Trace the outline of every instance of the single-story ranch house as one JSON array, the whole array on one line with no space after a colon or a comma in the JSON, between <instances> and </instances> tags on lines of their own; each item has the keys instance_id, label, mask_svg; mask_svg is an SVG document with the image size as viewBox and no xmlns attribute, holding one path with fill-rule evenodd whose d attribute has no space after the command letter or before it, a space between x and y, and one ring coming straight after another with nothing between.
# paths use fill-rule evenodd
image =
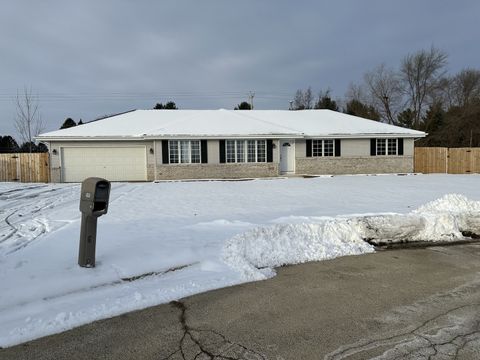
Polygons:
<instances>
[{"instance_id":1,"label":"single-story ranch house","mask_svg":"<svg viewBox=\"0 0 480 360\"><path fill-rule=\"evenodd\" d=\"M283 111L279 110L239 110L137 110L70 128L41 134L35 138L48 146L50 154L51 178L53 182L79 182L90 176L98 176L113 181L146 181L176 179L210 179L268 177L292 174L302 175L333 174L404 173L413 172L413 159L414 139L426 136L424 132L407 129L328 110Z\"/></svg>"}]
</instances>

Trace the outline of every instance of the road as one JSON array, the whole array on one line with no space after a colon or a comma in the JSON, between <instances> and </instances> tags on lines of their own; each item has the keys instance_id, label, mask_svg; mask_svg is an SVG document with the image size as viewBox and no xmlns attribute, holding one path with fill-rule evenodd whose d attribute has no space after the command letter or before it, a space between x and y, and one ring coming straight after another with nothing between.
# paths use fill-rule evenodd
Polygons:
<instances>
[{"instance_id":1,"label":"road","mask_svg":"<svg viewBox=\"0 0 480 360\"><path fill-rule=\"evenodd\" d=\"M384 251L371 254L280 268L276 277L270 280L226 288L193 296L180 301L162 305L97 322L60 334L47 337L6 349L0 350L0 359L254 359L433 359L480 359L480 244L463 245Z\"/></svg>"}]
</instances>

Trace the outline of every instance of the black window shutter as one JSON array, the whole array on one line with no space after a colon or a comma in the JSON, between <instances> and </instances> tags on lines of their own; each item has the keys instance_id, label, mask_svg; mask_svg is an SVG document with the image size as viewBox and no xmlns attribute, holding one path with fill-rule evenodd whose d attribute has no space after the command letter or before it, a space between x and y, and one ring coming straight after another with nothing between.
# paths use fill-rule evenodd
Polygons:
<instances>
[{"instance_id":1,"label":"black window shutter","mask_svg":"<svg viewBox=\"0 0 480 360\"><path fill-rule=\"evenodd\" d=\"M162 140L162 163L164 164L168 164L169 162L169 151L168 140Z\"/></svg>"},{"instance_id":2,"label":"black window shutter","mask_svg":"<svg viewBox=\"0 0 480 360\"><path fill-rule=\"evenodd\" d=\"M273 140L267 140L267 162L273 162Z\"/></svg>"},{"instance_id":3,"label":"black window shutter","mask_svg":"<svg viewBox=\"0 0 480 360\"><path fill-rule=\"evenodd\" d=\"M397 154L400 155L404 155L404 139L402 138L398 138L398 149Z\"/></svg>"},{"instance_id":4,"label":"black window shutter","mask_svg":"<svg viewBox=\"0 0 480 360\"><path fill-rule=\"evenodd\" d=\"M306 157L312 157L312 141L311 139L307 139L306 142Z\"/></svg>"},{"instance_id":5,"label":"black window shutter","mask_svg":"<svg viewBox=\"0 0 480 360\"><path fill-rule=\"evenodd\" d=\"M207 140L201 140L201 163L208 163L208 153L207 144Z\"/></svg>"},{"instance_id":6,"label":"black window shutter","mask_svg":"<svg viewBox=\"0 0 480 360\"><path fill-rule=\"evenodd\" d=\"M376 139L370 139L370 155L372 156L376 156Z\"/></svg>"},{"instance_id":7,"label":"black window shutter","mask_svg":"<svg viewBox=\"0 0 480 360\"><path fill-rule=\"evenodd\" d=\"M335 139L335 156L337 157L341 156L341 140L339 139Z\"/></svg>"},{"instance_id":8,"label":"black window shutter","mask_svg":"<svg viewBox=\"0 0 480 360\"><path fill-rule=\"evenodd\" d=\"M225 163L225 140L220 140L219 143L219 159L220 163Z\"/></svg>"}]
</instances>

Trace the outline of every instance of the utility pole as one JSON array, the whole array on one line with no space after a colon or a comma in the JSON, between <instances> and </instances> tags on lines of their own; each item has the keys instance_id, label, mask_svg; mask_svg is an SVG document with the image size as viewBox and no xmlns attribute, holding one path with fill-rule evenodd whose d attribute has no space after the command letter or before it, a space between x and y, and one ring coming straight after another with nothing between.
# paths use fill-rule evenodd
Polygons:
<instances>
[{"instance_id":1,"label":"utility pole","mask_svg":"<svg viewBox=\"0 0 480 360\"><path fill-rule=\"evenodd\" d=\"M250 107L251 105L251 110L255 109L254 108L253 101L254 95L255 97L255 92L251 91L249 91L249 93L247 95L249 99Z\"/></svg>"}]
</instances>

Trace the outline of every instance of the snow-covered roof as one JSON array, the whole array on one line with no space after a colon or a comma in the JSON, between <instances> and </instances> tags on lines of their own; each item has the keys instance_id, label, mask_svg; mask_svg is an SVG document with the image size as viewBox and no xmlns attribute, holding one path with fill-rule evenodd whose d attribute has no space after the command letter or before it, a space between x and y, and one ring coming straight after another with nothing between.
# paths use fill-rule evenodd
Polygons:
<instances>
[{"instance_id":1,"label":"snow-covered roof","mask_svg":"<svg viewBox=\"0 0 480 360\"><path fill-rule=\"evenodd\" d=\"M374 136L425 137L424 132L404 128L328 110L307 110L299 111L277 110L221 110L137 110L74 127L41 134L35 138L40 141L51 140L110 139L135 139L183 137L207 138L252 137L292 137L296 138L309 137L369 137Z\"/></svg>"}]
</instances>

